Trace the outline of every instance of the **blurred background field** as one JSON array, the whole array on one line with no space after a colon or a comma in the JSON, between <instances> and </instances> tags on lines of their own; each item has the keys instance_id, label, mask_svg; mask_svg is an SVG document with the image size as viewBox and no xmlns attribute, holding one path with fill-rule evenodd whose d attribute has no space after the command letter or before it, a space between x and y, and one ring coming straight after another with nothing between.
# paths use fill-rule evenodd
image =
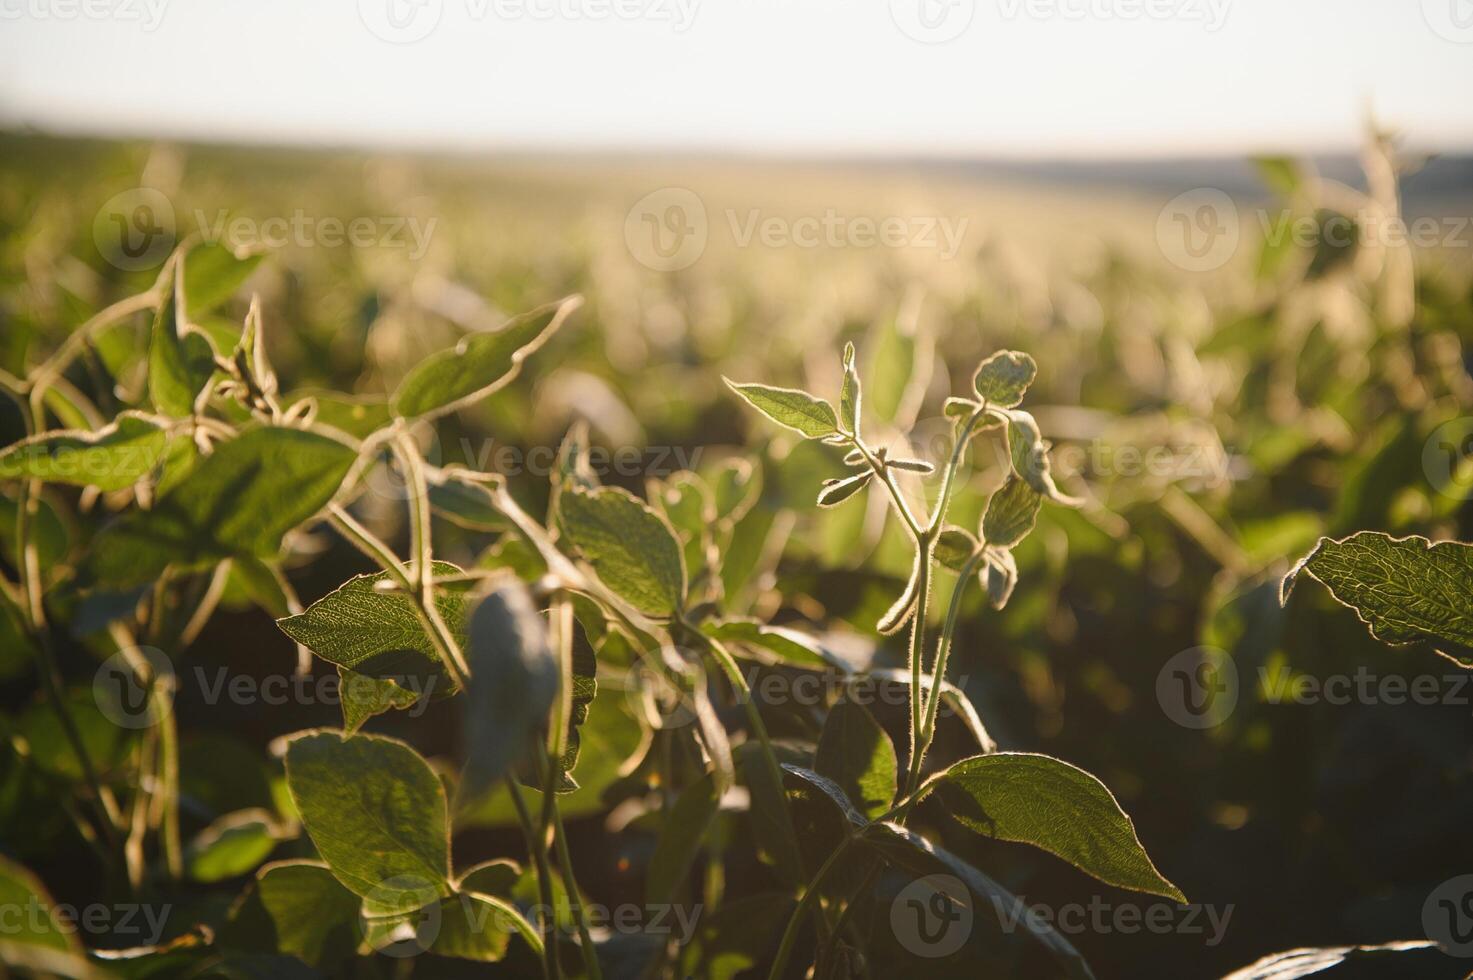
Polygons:
<instances>
[{"instance_id":1,"label":"blurred background field","mask_svg":"<svg viewBox=\"0 0 1473 980\"><path fill-rule=\"evenodd\" d=\"M951 669L1002 747L1050 752L1098 774L1119 796L1161 868L1196 902L1233 909L1223 940L1111 930L1071 937L1102 977L1219 975L1279 948L1417 938L1423 899L1443 878L1473 866L1473 690L1439 704L1274 704L1269 679L1291 674L1454 675L1431 650L1385 648L1321 592L1302 590L1280 608L1278 579L1321 535L1372 529L1472 540L1473 159L1407 160L1374 135L1361 158L1116 164L998 164L681 157L421 155L55 139L14 132L0 138L0 366L16 376L93 312L152 283L158 263L139 265L118 239L143 188L173 212L132 230L170 242L224 228L226 245L288 229L212 328L238 331L246 295L259 294L282 388L381 396L407 367L459 335L573 291L589 302L512 386L441 427L436 460L496 468L496 447L514 448L513 493L540 507L548 486L534 459L583 417L598 444L708 469L743 447L762 453L766 551L786 544L775 566L754 557L753 609L873 642L872 625L907 572L907 553L878 500L818 512L811 489L839 465L811 443L799 448L740 409L721 376L837 392L843 342L858 345L869 410L898 448L931 457L946 450L941 405L988 352L1010 346L1034 354L1041 372L1030 397L1066 491L1087 499L1080 512L1049 507L1018 554L1021 585L1002 613L970 594ZM189 684L180 690L188 780L204 784L225 757L261 769L272 738L337 719L333 706L246 709L192 702ZM1205 731L1180 725L1157 683L1172 656L1203 644L1230 652L1241 680L1236 710ZM0 827L31 830L4 843L64 900L87 886L55 835L29 818L55 790L0 767ZM296 651L263 612L239 601L180 660L259 674L289 670ZM1100 890L1060 861L973 838L957 847L1020 895L1058 905ZM635 896L596 797L584 797L573 848L593 897ZM1221 192L1202 234L1237 225L1236 245L1206 261L1175 239L1200 218L1203 189ZM972 524L1001 473L981 444L952 517ZM4 641L0 703L19 718L33 690L17 639ZM362 562L342 549L296 585L306 600L330 590ZM1408 248L1364 228L1393 215L1437 229L1429 248ZM87 362L125 395L138 378L102 349ZM905 245L866 244L865 222L902 222ZM1302 244L1263 241L1280 218L1315 232ZM845 230L810 247L799 239L827 215ZM1322 233L1339 214L1355 222L1348 246ZM54 548L78 550L58 502ZM661 269L693 237L705 242L688 265ZM0 444L23 435L17 416L0 415ZM339 241L354 219L367 219L363 244ZM458 560L480 561L479 540L467 533ZM883 640L875 656L903 663L898 643ZM493 851L507 830L491 825L482 843ZM774 238L743 231L771 218Z\"/></svg>"}]
</instances>

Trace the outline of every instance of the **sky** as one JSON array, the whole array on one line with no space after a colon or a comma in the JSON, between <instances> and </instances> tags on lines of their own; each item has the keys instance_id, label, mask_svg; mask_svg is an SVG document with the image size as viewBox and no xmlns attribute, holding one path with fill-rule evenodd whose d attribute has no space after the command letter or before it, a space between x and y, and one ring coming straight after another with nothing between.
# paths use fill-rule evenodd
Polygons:
<instances>
[{"instance_id":1,"label":"sky","mask_svg":"<svg viewBox=\"0 0 1473 980\"><path fill-rule=\"evenodd\" d=\"M1356 147L1369 109L1419 150L1473 151L1473 0L0 0L0 124L60 132L258 142L510 150L669 150L798 154L1115 158L1341 151Z\"/></svg>"}]
</instances>

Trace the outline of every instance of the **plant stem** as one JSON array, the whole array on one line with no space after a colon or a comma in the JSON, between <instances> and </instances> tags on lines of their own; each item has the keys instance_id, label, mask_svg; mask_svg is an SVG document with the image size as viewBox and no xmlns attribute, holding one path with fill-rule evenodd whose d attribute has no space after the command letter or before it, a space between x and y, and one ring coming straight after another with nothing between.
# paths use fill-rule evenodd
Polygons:
<instances>
[{"instance_id":1,"label":"plant stem","mask_svg":"<svg viewBox=\"0 0 1473 980\"><path fill-rule=\"evenodd\" d=\"M471 674L457 643L444 622L435 603L432 550L431 521L428 489L423 462L418 448L404 430L396 432L395 449L409 485L413 563L411 569L415 577L415 590L423 620L430 631L457 685L464 687Z\"/></svg>"},{"instance_id":2,"label":"plant stem","mask_svg":"<svg viewBox=\"0 0 1473 980\"><path fill-rule=\"evenodd\" d=\"M916 544L921 550L918 567L917 586L917 607L914 614L909 655L911 678L911 718L909 771L906 783L907 792L913 790L919 777L923 751L921 740L924 690L922 685L926 619L928 614L932 555L929 541L923 540Z\"/></svg>"},{"instance_id":3,"label":"plant stem","mask_svg":"<svg viewBox=\"0 0 1473 980\"><path fill-rule=\"evenodd\" d=\"M986 545L979 548L967 561L960 572L949 603L937 649L936 659L932 671L931 690L916 756L917 764L911 768L910 788L914 790L919 773L919 764L933 741L939 705L945 680L946 667L963 596L967 585L978 564L986 558Z\"/></svg>"},{"instance_id":4,"label":"plant stem","mask_svg":"<svg viewBox=\"0 0 1473 980\"><path fill-rule=\"evenodd\" d=\"M544 936L544 968L545 980L558 980L561 976L561 967L557 957L557 936L556 913L551 883L551 873L547 858L545 846L540 842L519 785L513 776L509 775L504 779L522 827L529 856L535 866L542 912L540 918Z\"/></svg>"},{"instance_id":5,"label":"plant stem","mask_svg":"<svg viewBox=\"0 0 1473 980\"><path fill-rule=\"evenodd\" d=\"M801 922L819 897L820 887L855 838L851 836L846 838L828 857L812 879L800 900L784 932L768 976L769 980L780 980L796 941Z\"/></svg>"},{"instance_id":6,"label":"plant stem","mask_svg":"<svg viewBox=\"0 0 1473 980\"><path fill-rule=\"evenodd\" d=\"M440 658L457 683L464 686L465 678L455 676L460 657L458 647L447 631L442 633L444 625L437 612L433 617L426 610L417 589L397 557L384 542L353 518L349 512L338 503L328 505L327 513L330 521L356 547L389 574L391 580L411 597L411 606ZM440 630L434 627L438 621Z\"/></svg>"},{"instance_id":7,"label":"plant stem","mask_svg":"<svg viewBox=\"0 0 1473 980\"><path fill-rule=\"evenodd\" d=\"M597 954L583 907L563 824L554 789L558 773L552 757L539 754L538 765L546 774L544 779L545 809L550 815L554 846L560 871L568 894L572 915L578 929L582 956L589 980L602 980Z\"/></svg>"}]
</instances>

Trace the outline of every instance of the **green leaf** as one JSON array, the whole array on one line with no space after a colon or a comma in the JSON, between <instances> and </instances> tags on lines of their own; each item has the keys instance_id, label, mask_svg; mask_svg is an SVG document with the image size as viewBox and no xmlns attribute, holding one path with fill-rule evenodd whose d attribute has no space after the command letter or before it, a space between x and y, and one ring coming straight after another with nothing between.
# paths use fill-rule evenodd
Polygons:
<instances>
[{"instance_id":1,"label":"green leaf","mask_svg":"<svg viewBox=\"0 0 1473 980\"><path fill-rule=\"evenodd\" d=\"M34 947L61 952L80 952L82 948L74 933L65 932L52 913L55 904L39 879L26 868L4 856L0 856L0 907L12 912L0 937L0 943Z\"/></svg>"},{"instance_id":2,"label":"green leaf","mask_svg":"<svg viewBox=\"0 0 1473 980\"><path fill-rule=\"evenodd\" d=\"M1020 403L1037 373L1036 363L1030 355L1018 351L1004 350L995 353L987 358L979 365L973 380L974 390L991 406L1001 408L1012 408Z\"/></svg>"},{"instance_id":3,"label":"green leaf","mask_svg":"<svg viewBox=\"0 0 1473 980\"><path fill-rule=\"evenodd\" d=\"M153 471L163 456L167 442L167 433L152 421L135 413L128 412L119 416L116 421L95 432L57 431L43 433L14 444L0 453L0 478L10 479L29 478L81 486L95 486L106 492L126 488Z\"/></svg>"},{"instance_id":4,"label":"green leaf","mask_svg":"<svg viewBox=\"0 0 1473 980\"><path fill-rule=\"evenodd\" d=\"M481 795L524 755L547 724L549 712L558 695L561 682L559 661L549 643L546 625L534 605L528 589L517 579L507 576L497 581L469 612L467 658L471 673L462 724L467 755L460 791L472 799Z\"/></svg>"},{"instance_id":5,"label":"green leaf","mask_svg":"<svg viewBox=\"0 0 1473 980\"><path fill-rule=\"evenodd\" d=\"M946 399L943 406L943 416L955 420L965 420L974 414L981 405L970 399L952 396Z\"/></svg>"},{"instance_id":6,"label":"green leaf","mask_svg":"<svg viewBox=\"0 0 1473 980\"><path fill-rule=\"evenodd\" d=\"M286 775L291 798L315 846L338 880L356 894L392 911L421 907L426 888L444 896L450 894L446 792L432 768L411 748L399 740L361 734L344 738L340 732L322 731L300 734L290 742L286 757Z\"/></svg>"},{"instance_id":7,"label":"green leaf","mask_svg":"<svg viewBox=\"0 0 1473 980\"><path fill-rule=\"evenodd\" d=\"M1397 539L1381 532L1361 532L1340 540L1322 538L1314 549L1285 579L1282 595L1285 599L1301 569L1325 585L1338 602L1354 609L1374 637L1386 643L1400 645L1423 641L1455 648L1441 652L1467 667L1473 667L1473 545L1452 541L1432 542L1416 535Z\"/></svg>"},{"instance_id":8,"label":"green leaf","mask_svg":"<svg viewBox=\"0 0 1473 980\"><path fill-rule=\"evenodd\" d=\"M1023 901L964 860L902 825L887 822L868 825L862 834L864 842L889 862L923 875L941 874L954 876L962 881L968 891L986 900L991 908L1021 908ZM1094 976L1080 953L1042 917L1022 914L1020 921L1024 929L1056 958L1072 980L1094 980ZM952 900L971 904L965 895L948 895ZM931 879L939 883L945 879Z\"/></svg>"},{"instance_id":9,"label":"green leaf","mask_svg":"<svg viewBox=\"0 0 1473 980\"><path fill-rule=\"evenodd\" d=\"M993 494L988 503L982 522L982 534L987 543L997 547L1012 548L1033 529L1042 501L1042 496L1026 482L1011 473L1002 487Z\"/></svg>"},{"instance_id":10,"label":"green leaf","mask_svg":"<svg viewBox=\"0 0 1473 980\"><path fill-rule=\"evenodd\" d=\"M802 632L785 627L768 625L755 620L729 619L724 621L709 620L701 624L701 629L705 634L721 641L764 650L774 655L778 660L795 666L814 669L824 669L835 666L835 660L824 651L816 639Z\"/></svg>"},{"instance_id":11,"label":"green leaf","mask_svg":"<svg viewBox=\"0 0 1473 980\"><path fill-rule=\"evenodd\" d=\"M861 403L861 384L855 364L855 350L852 343L846 343L843 356L844 377L841 390L840 409L840 422L844 429L858 439L860 433Z\"/></svg>"},{"instance_id":12,"label":"green leaf","mask_svg":"<svg viewBox=\"0 0 1473 980\"><path fill-rule=\"evenodd\" d=\"M895 750L888 735L863 705L841 698L828 713L817 747L815 770L838 784L850 800L871 819L890 809L897 787L897 763Z\"/></svg>"},{"instance_id":13,"label":"green leaf","mask_svg":"<svg viewBox=\"0 0 1473 980\"><path fill-rule=\"evenodd\" d=\"M933 551L934 558L945 567L956 572L961 572L979 547L977 540L968 530L955 526L947 526L941 531Z\"/></svg>"},{"instance_id":14,"label":"green leaf","mask_svg":"<svg viewBox=\"0 0 1473 980\"><path fill-rule=\"evenodd\" d=\"M513 319L497 331L472 333L463 338L455 347L432 354L411 370L401 382L391 401L392 412L400 418L434 418L467 406L499 390L516 377L524 360L542 346L568 316L582 304L581 297L573 296L540 307Z\"/></svg>"},{"instance_id":15,"label":"green leaf","mask_svg":"<svg viewBox=\"0 0 1473 980\"><path fill-rule=\"evenodd\" d=\"M350 734L357 732L368 719L391 710L401 710L413 707L420 700L420 695L403 687L393 679L376 677L339 666L337 670L339 678L339 699L344 729Z\"/></svg>"},{"instance_id":16,"label":"green leaf","mask_svg":"<svg viewBox=\"0 0 1473 980\"><path fill-rule=\"evenodd\" d=\"M837 433L839 422L832 406L826 401L801 390L775 387L755 383L741 384L724 378L728 386L755 408L775 422L809 438L823 438Z\"/></svg>"},{"instance_id":17,"label":"green leaf","mask_svg":"<svg viewBox=\"0 0 1473 980\"><path fill-rule=\"evenodd\" d=\"M1079 501L1060 492L1054 482L1047 450L1036 421L1030 413L1019 409L1003 410L1007 418L1007 436L1013 472L1025 481L1029 487L1042 496L1067 506L1077 506Z\"/></svg>"},{"instance_id":18,"label":"green leaf","mask_svg":"<svg viewBox=\"0 0 1473 980\"><path fill-rule=\"evenodd\" d=\"M1221 980L1296 980L1325 972L1348 962L1363 964L1364 976L1410 976L1433 975L1437 969L1432 963L1445 963L1446 951L1439 950L1437 942L1425 939L1402 941L1376 945L1300 948L1272 954L1225 976ZM1425 973L1415 965L1399 959L1395 964L1388 962L1388 957L1420 952L1430 954L1416 963L1427 965Z\"/></svg>"},{"instance_id":19,"label":"green leaf","mask_svg":"<svg viewBox=\"0 0 1473 980\"><path fill-rule=\"evenodd\" d=\"M270 813L262 809L247 809L223 816L197 835L186 848L185 859L187 872L193 880L207 883L219 881L249 873L260 865L276 846L275 825Z\"/></svg>"},{"instance_id":20,"label":"green leaf","mask_svg":"<svg viewBox=\"0 0 1473 980\"><path fill-rule=\"evenodd\" d=\"M293 393L289 400L294 407L309 399L316 410L315 418L318 423L337 429L356 438L362 439L390 423L392 416L383 397L358 396L346 395L328 391L307 390Z\"/></svg>"},{"instance_id":21,"label":"green leaf","mask_svg":"<svg viewBox=\"0 0 1473 980\"><path fill-rule=\"evenodd\" d=\"M358 897L343 886L324 863L304 861L270 863L257 872L256 895L275 931L275 949L294 956L313 966L334 962L351 953L356 940L354 935L361 903Z\"/></svg>"},{"instance_id":22,"label":"green leaf","mask_svg":"<svg viewBox=\"0 0 1473 980\"><path fill-rule=\"evenodd\" d=\"M588 645L575 645L572 657L572 690L565 751L555 764L562 780L557 792L563 794L574 792L579 788L578 782L569 775L576 769L581 752L582 742L581 731L589 716L592 704L597 695L597 658L592 647Z\"/></svg>"},{"instance_id":23,"label":"green leaf","mask_svg":"<svg viewBox=\"0 0 1473 980\"><path fill-rule=\"evenodd\" d=\"M659 838L646 870L645 897L647 905L666 905L672 901L694 862L705 840L707 830L718 812L720 797L713 774L708 773L684 789L665 818Z\"/></svg>"},{"instance_id":24,"label":"green leaf","mask_svg":"<svg viewBox=\"0 0 1473 980\"><path fill-rule=\"evenodd\" d=\"M853 496L863 489L873 477L873 471L867 471L850 477L825 480L817 496L817 506L826 508L835 506Z\"/></svg>"},{"instance_id":25,"label":"green leaf","mask_svg":"<svg viewBox=\"0 0 1473 980\"><path fill-rule=\"evenodd\" d=\"M413 692L428 694L431 683L451 689L450 677L435 655L435 647L416 614L414 600L401 590L381 591L376 586L391 579L387 572L355 576L337 589L308 606L302 613L276 621L282 631L328 662L370 678L396 681ZM442 619L459 643L464 643L467 584L455 583L436 587L435 603ZM461 569L452 563L435 561L432 568L436 576L460 575ZM370 698L373 692L363 690L360 696Z\"/></svg>"},{"instance_id":26,"label":"green leaf","mask_svg":"<svg viewBox=\"0 0 1473 980\"><path fill-rule=\"evenodd\" d=\"M996 550L989 552L985 568L979 574L992 606L996 609L1001 609L1005 606L1016 586L1018 577L1016 562L1011 552L1007 550Z\"/></svg>"},{"instance_id":27,"label":"green leaf","mask_svg":"<svg viewBox=\"0 0 1473 980\"><path fill-rule=\"evenodd\" d=\"M236 252L218 241L197 245L183 257L184 287L188 316L192 322L218 307L232 296L262 261L264 253Z\"/></svg>"},{"instance_id":28,"label":"green leaf","mask_svg":"<svg viewBox=\"0 0 1473 980\"><path fill-rule=\"evenodd\" d=\"M574 546L586 557L606 586L641 611L654 616L671 616L681 607L686 591L686 573L681 546L668 522L627 491L613 486L589 491L574 489L561 495L560 506L564 526Z\"/></svg>"},{"instance_id":29,"label":"green leaf","mask_svg":"<svg viewBox=\"0 0 1473 980\"><path fill-rule=\"evenodd\" d=\"M858 809L843 788L831 778L801 766L789 763L783 763L782 768L785 772L798 777L821 792L834 806L836 812L846 823L855 828L864 828L869 822L867 816Z\"/></svg>"},{"instance_id":30,"label":"green leaf","mask_svg":"<svg viewBox=\"0 0 1473 980\"><path fill-rule=\"evenodd\" d=\"M1132 823L1103 783L1087 772L1049 756L1024 753L996 753L963 760L932 779L957 818L965 825L992 838L1031 844L1058 856L1107 884L1187 902L1180 890L1157 871L1139 841Z\"/></svg>"},{"instance_id":31,"label":"green leaf","mask_svg":"<svg viewBox=\"0 0 1473 980\"><path fill-rule=\"evenodd\" d=\"M283 536L318 513L332 499L357 456L352 448L323 436L292 428L265 426L251 429L220 445L146 511L133 511L106 527L94 541L88 569L93 580L115 586L137 585L153 580L170 563L194 569L237 555L268 557L278 552Z\"/></svg>"},{"instance_id":32,"label":"green leaf","mask_svg":"<svg viewBox=\"0 0 1473 980\"><path fill-rule=\"evenodd\" d=\"M456 895L441 901L438 914L440 927L428 949L434 954L479 962L498 962L504 957L514 930L526 937L528 926L513 906L501 899L476 893Z\"/></svg>"},{"instance_id":33,"label":"green leaf","mask_svg":"<svg viewBox=\"0 0 1473 980\"><path fill-rule=\"evenodd\" d=\"M506 518L495 506L493 493L486 485L468 480L449 478L437 482L431 481L428 486L430 505L436 515L461 528L476 531L502 531L509 526Z\"/></svg>"},{"instance_id":34,"label":"green leaf","mask_svg":"<svg viewBox=\"0 0 1473 980\"><path fill-rule=\"evenodd\" d=\"M151 403L159 412L176 417L186 417L193 414L195 400L215 371L215 351L205 334L190 326L180 307L182 287L171 263L161 277L159 287L163 298L156 312L150 339L147 384Z\"/></svg>"},{"instance_id":35,"label":"green leaf","mask_svg":"<svg viewBox=\"0 0 1473 980\"><path fill-rule=\"evenodd\" d=\"M541 897L534 869L523 870L514 862L503 859L480 864L468 870L457 884L457 890L464 896L471 896L484 902L496 902L502 931L516 930L539 958L543 955L544 947L540 932L518 911L516 903L535 905L540 903ZM572 928L570 903L565 886L560 877L554 874L550 883L554 919L561 927Z\"/></svg>"}]
</instances>

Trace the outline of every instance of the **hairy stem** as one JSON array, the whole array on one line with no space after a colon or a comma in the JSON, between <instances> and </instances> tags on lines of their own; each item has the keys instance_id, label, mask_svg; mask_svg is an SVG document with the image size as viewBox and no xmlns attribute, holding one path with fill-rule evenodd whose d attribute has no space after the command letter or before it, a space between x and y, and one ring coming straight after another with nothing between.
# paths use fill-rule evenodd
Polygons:
<instances>
[{"instance_id":1,"label":"hairy stem","mask_svg":"<svg viewBox=\"0 0 1473 980\"><path fill-rule=\"evenodd\" d=\"M539 767L545 771L544 796L545 811L550 815L552 835L558 864L569 899L571 913L578 929L582 956L589 980L602 980L596 952L576 878L560 811L557 805L555 789L558 773L553 757L539 755Z\"/></svg>"},{"instance_id":2,"label":"hairy stem","mask_svg":"<svg viewBox=\"0 0 1473 980\"><path fill-rule=\"evenodd\" d=\"M978 549L967 561L960 572L949 603L937 648L937 652L931 675L931 693L927 700L927 705L919 743L916 752L917 763L912 769L909 785L912 790L916 787L919 774L919 764L932 743L944 684L947 662L966 587L978 564L986 559L986 546Z\"/></svg>"},{"instance_id":3,"label":"hairy stem","mask_svg":"<svg viewBox=\"0 0 1473 980\"><path fill-rule=\"evenodd\" d=\"M557 937L556 914L551 882L551 872L546 852L545 834L539 839L537 832L519 785L513 776L508 775L504 780L522 828L529 857L535 866L542 912L539 923L543 932L544 973L546 980L561 980L561 967L557 957Z\"/></svg>"},{"instance_id":4,"label":"hairy stem","mask_svg":"<svg viewBox=\"0 0 1473 980\"><path fill-rule=\"evenodd\" d=\"M435 602L429 496L423 461L418 448L405 431L401 430L396 434L395 449L409 486L413 564L410 569L414 575L414 590L423 619L430 631L457 685L464 687L471 674L458 644L441 617Z\"/></svg>"}]
</instances>

